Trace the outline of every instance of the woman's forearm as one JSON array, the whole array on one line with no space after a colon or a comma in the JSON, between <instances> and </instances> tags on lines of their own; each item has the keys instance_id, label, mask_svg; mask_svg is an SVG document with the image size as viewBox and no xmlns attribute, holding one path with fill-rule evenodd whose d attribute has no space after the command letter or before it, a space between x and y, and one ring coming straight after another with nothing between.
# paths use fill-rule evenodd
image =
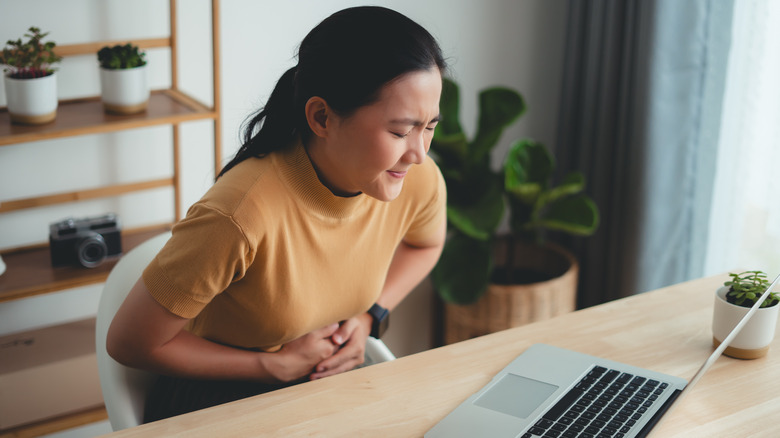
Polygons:
<instances>
[{"instance_id":1,"label":"woman's forearm","mask_svg":"<svg viewBox=\"0 0 780 438\"><path fill-rule=\"evenodd\" d=\"M261 381L269 383L279 382L281 380L272 375L267 363L267 356L271 353L260 353L222 345L204 339L183 330L168 342L158 347L141 353L138 360L128 364L130 366L147 369L158 373L175 375L183 377L215 380L228 379Z\"/></svg>"},{"instance_id":2,"label":"woman's forearm","mask_svg":"<svg viewBox=\"0 0 780 438\"><path fill-rule=\"evenodd\" d=\"M413 246L402 242L396 250L387 275L383 290L377 302L382 306L392 310L427 276L436 264L443 249L446 230L446 224L443 224L439 233L441 238L439 243L432 246L422 247Z\"/></svg>"},{"instance_id":3,"label":"woman's forearm","mask_svg":"<svg viewBox=\"0 0 780 438\"><path fill-rule=\"evenodd\" d=\"M311 333L288 344L280 352L270 353L250 351L219 344L197 336L183 329L188 320L172 314L153 299L141 280L139 281L118 311L109 329L106 348L113 358L124 365L158 373L190 378L251 380L272 383L295 380L308 375L317 363L333 354L334 348L328 337L338 328L336 324Z\"/></svg>"},{"instance_id":4,"label":"woman's forearm","mask_svg":"<svg viewBox=\"0 0 780 438\"><path fill-rule=\"evenodd\" d=\"M271 375L264 375L261 362L255 352L245 351L214 343L194 335L184 330L187 320L170 313L153 299L140 280L130 293L113 320L108 332L106 348L113 358L124 365L163 374L177 375L182 377L219 379L224 378L250 378L261 380L269 380Z\"/></svg>"}]
</instances>

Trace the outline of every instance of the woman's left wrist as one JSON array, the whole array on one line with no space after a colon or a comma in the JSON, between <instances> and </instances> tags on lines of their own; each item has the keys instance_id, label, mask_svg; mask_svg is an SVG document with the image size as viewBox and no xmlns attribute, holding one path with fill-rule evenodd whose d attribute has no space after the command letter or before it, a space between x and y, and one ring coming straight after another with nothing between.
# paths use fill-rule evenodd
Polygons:
<instances>
[{"instance_id":1,"label":"woman's left wrist","mask_svg":"<svg viewBox=\"0 0 780 438\"><path fill-rule=\"evenodd\" d=\"M389 310L378 304L374 304L367 312L370 318L370 336L379 339L383 336L389 326Z\"/></svg>"},{"instance_id":2,"label":"woman's left wrist","mask_svg":"<svg viewBox=\"0 0 780 438\"><path fill-rule=\"evenodd\" d=\"M365 333L370 333L373 321L373 319L369 313L367 312L366 312L359 315L359 320L361 324L361 326L365 328Z\"/></svg>"}]
</instances>

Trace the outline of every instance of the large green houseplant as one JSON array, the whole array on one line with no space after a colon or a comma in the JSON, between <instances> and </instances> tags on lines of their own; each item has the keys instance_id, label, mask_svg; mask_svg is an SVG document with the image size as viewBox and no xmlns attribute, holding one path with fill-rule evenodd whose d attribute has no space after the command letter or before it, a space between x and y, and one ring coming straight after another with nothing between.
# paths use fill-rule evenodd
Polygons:
<instances>
[{"instance_id":1,"label":"large green houseplant","mask_svg":"<svg viewBox=\"0 0 780 438\"><path fill-rule=\"evenodd\" d=\"M440 104L441 122L437 125L431 149L445 179L448 190L447 212L449 228L448 239L440 259L432 273L432 279L438 293L447 304L468 305L477 302L492 283L510 284L528 282L516 276L515 258L535 258L535 254L518 254L518 248L527 251L543 244L547 230L568 232L577 235L588 235L594 232L598 223L598 210L594 202L583 193L585 177L577 172L567 175L559 185L552 185L551 179L554 168L554 158L543 144L528 139L514 142L499 171L491 167L491 154L505 129L518 120L525 110L524 100L518 92L505 87L491 87L480 92L477 133L470 141L459 123L460 96L457 83L445 78ZM507 209L509 213L510 233L499 233L498 228ZM499 239L503 244L502 263L497 267L494 258ZM535 275L531 282L540 281Z\"/></svg>"},{"instance_id":2,"label":"large green houseplant","mask_svg":"<svg viewBox=\"0 0 780 438\"><path fill-rule=\"evenodd\" d=\"M482 91L479 96L479 120L477 134L470 142L459 123L459 88L455 82L445 78L440 101L441 122L436 127L431 149L441 170L447 186L448 196L447 212L449 233L448 239L440 259L431 276L438 292L446 302L469 303L477 299L488 283L492 268L492 241L504 213L504 204L501 174L491 168L491 153L504 130L518 119L525 109L525 104L518 92L505 88L490 88Z\"/></svg>"}]
</instances>

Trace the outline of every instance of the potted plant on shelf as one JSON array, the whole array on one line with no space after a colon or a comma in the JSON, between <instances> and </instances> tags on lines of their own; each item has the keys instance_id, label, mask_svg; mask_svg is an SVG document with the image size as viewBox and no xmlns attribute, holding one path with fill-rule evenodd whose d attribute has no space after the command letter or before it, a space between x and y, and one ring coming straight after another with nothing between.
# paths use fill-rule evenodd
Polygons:
<instances>
[{"instance_id":1,"label":"potted plant on shelf","mask_svg":"<svg viewBox=\"0 0 780 438\"><path fill-rule=\"evenodd\" d=\"M440 103L441 121L437 126L431 148L447 184L449 235L440 259L432 273L434 286L444 302L445 324L444 342L450 343L573 311L576 306L577 261L569 252L545 240L545 230L563 231L578 235L591 235L598 226L598 210L594 202L583 194L584 178L580 173L569 174L558 187L550 184L555 162L548 150L540 143L530 140L517 141L511 148L499 172L491 168L490 154L504 130L518 119L526 109L522 96L513 90L501 86L480 91L478 127L473 140L468 140L459 123L459 89L453 81L445 79ZM510 233L498 233L498 227L508 206Z\"/></svg>"},{"instance_id":2,"label":"potted plant on shelf","mask_svg":"<svg viewBox=\"0 0 780 438\"><path fill-rule=\"evenodd\" d=\"M737 274L733 273L728 274L732 278L716 291L715 303L713 314L713 344L717 347L757 301L770 285L765 273L761 271L746 271ZM723 353L729 356L742 359L753 359L765 356L774 337L780 306L780 294L772 291L757 311L734 338Z\"/></svg>"},{"instance_id":3,"label":"potted plant on shelf","mask_svg":"<svg viewBox=\"0 0 780 438\"><path fill-rule=\"evenodd\" d=\"M56 112L58 104L57 93L57 83L55 70L52 66L63 59L54 53L55 41L42 42L49 33L42 33L38 27L30 27L28 31L24 36L28 39L7 40L6 46L0 54L0 64L6 64L4 80L8 111L12 122L26 124L42 124L50 122L56 118Z\"/></svg>"},{"instance_id":4,"label":"potted plant on shelf","mask_svg":"<svg viewBox=\"0 0 780 438\"><path fill-rule=\"evenodd\" d=\"M105 112L120 114L133 114L145 111L147 107L150 93L147 78L145 53L139 51L139 47L129 43L123 45L105 46L98 51L97 55L100 66L101 96Z\"/></svg>"}]
</instances>

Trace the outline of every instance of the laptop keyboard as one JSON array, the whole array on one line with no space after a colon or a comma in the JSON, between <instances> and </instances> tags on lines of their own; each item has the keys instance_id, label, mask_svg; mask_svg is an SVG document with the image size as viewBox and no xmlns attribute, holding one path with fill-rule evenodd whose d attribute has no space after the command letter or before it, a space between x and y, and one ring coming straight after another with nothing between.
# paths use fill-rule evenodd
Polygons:
<instances>
[{"instance_id":1,"label":"laptop keyboard","mask_svg":"<svg viewBox=\"0 0 780 438\"><path fill-rule=\"evenodd\" d=\"M542 437L547 438L618 438L625 437L632 428L648 411L669 384L598 366L595 366L554 406L544 414L540 420L521 437L524 438Z\"/></svg>"}]
</instances>

